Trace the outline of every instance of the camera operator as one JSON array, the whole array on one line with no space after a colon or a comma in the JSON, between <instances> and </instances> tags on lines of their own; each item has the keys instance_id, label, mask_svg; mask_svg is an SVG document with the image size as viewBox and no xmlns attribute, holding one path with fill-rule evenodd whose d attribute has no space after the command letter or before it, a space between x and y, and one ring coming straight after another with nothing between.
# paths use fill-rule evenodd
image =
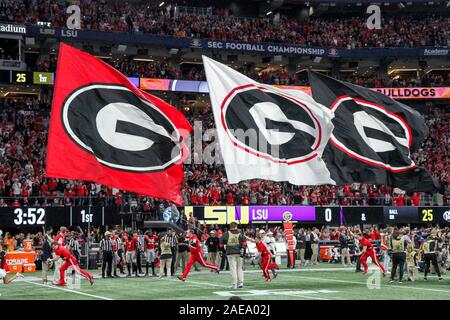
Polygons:
<instances>
[{"instance_id":1,"label":"camera operator","mask_svg":"<svg viewBox=\"0 0 450 320\"><path fill-rule=\"evenodd\" d=\"M397 229L394 229L393 233L389 238L389 242L392 253L392 263L391 276L390 283L394 282L395 276L396 278L397 268L399 268L399 283L402 283L404 272L404 265L406 261L406 248L409 243L408 239Z\"/></svg>"},{"instance_id":2,"label":"camera operator","mask_svg":"<svg viewBox=\"0 0 450 320\"><path fill-rule=\"evenodd\" d=\"M441 240L438 236L436 229L433 229L430 235L426 239L423 245L424 257L425 262L424 281L428 281L427 276L429 272L431 263L433 264L436 274L437 273L439 280L443 280L437 260L437 256L438 244Z\"/></svg>"},{"instance_id":3,"label":"camera operator","mask_svg":"<svg viewBox=\"0 0 450 320\"><path fill-rule=\"evenodd\" d=\"M243 265L244 250L246 244L246 240L244 236L238 229L238 225L236 222L232 222L229 227L229 231L225 232L221 239L221 244L223 244L230 268L230 273L232 281L232 289L242 288L244 280Z\"/></svg>"}]
</instances>

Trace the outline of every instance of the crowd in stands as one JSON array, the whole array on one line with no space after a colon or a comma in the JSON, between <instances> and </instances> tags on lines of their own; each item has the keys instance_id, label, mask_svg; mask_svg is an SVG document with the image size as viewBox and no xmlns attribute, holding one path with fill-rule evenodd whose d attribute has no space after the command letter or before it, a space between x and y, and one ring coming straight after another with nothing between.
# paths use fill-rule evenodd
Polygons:
<instances>
[{"instance_id":1,"label":"crowd in stands","mask_svg":"<svg viewBox=\"0 0 450 320\"><path fill-rule=\"evenodd\" d=\"M40 104L34 99L8 99L1 101L0 116L0 206L42 205L57 206L86 204L91 200L93 204L104 205L126 205L129 194L94 183L65 180L45 177L45 161L48 125L49 121L49 106ZM182 196L186 205L216 205L220 204L237 205L288 205L292 204L307 205L410 205L431 204L431 199L419 193L407 194L400 190L382 186L375 186L359 183L342 186L296 186L286 183L254 180L233 184L228 184L223 166L215 164L210 165L204 164L185 164L185 177L182 187ZM445 109L430 109L425 115L430 134L420 150L413 155L418 164L423 166L442 183L440 193L444 196L437 203L449 205L450 157L450 136L449 132L450 112ZM138 209L153 215L154 220L162 217L163 209L169 205L151 197L133 196ZM202 113L186 114L191 123L202 121L204 130L215 126L210 112L205 109ZM194 160L198 157L193 148L192 155Z\"/></svg>"},{"instance_id":2,"label":"crowd in stands","mask_svg":"<svg viewBox=\"0 0 450 320\"><path fill-rule=\"evenodd\" d=\"M177 10L172 6L170 11L160 8L151 7L144 3L113 2L88 0L81 0L79 3L82 15L81 28L86 29L113 32L131 32L180 37L206 38L220 40L229 40L249 42L267 42L341 48L444 46L449 45L449 17L438 17L431 16L417 18L405 15L388 17L382 17L381 30L370 30L365 27L366 17L352 17L344 19L311 18L301 21L282 16L277 22L272 17L260 18L245 18L235 17L227 10L216 11L214 15L202 16L177 14ZM1 0L0 5L0 20L24 24L35 25L39 21L50 22L53 27L65 27L68 16L65 9L70 2L43 0L34 1L16 0Z\"/></svg>"}]
</instances>

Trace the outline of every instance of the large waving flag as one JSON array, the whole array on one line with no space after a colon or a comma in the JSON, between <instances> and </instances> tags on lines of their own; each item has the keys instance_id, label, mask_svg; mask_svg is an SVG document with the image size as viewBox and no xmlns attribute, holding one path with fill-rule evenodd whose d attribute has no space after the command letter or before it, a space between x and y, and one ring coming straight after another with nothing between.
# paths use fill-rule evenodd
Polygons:
<instances>
[{"instance_id":1,"label":"large waving flag","mask_svg":"<svg viewBox=\"0 0 450 320\"><path fill-rule=\"evenodd\" d=\"M183 177L182 163L188 151L182 141L191 132L191 126L182 114L177 109L163 101L134 87L125 76L104 62L86 53L65 44L61 44L59 54L49 133L46 164L46 175L53 177L92 181L121 189L172 201L182 205L180 187Z\"/></svg>"},{"instance_id":2,"label":"large waving flag","mask_svg":"<svg viewBox=\"0 0 450 320\"><path fill-rule=\"evenodd\" d=\"M411 153L419 148L427 134L427 128L423 118L420 113L407 106L380 93L317 73L310 72L309 76L314 100L330 108L334 113L333 123L334 129L324 155L333 179L338 184L361 182L375 184L383 184L394 187L398 187L406 191L432 191L435 187L435 183L429 174L422 168L418 168L416 164L411 158Z\"/></svg>"},{"instance_id":3,"label":"large waving flag","mask_svg":"<svg viewBox=\"0 0 450 320\"><path fill-rule=\"evenodd\" d=\"M204 56L203 61L206 73L220 148L229 182L234 183L244 180L256 178L278 181L288 181L294 184L303 185L334 184L329 172L321 157L332 130L332 112L316 103L312 98L303 92L291 90L280 90L271 86L258 83L227 66Z\"/></svg>"}]
</instances>

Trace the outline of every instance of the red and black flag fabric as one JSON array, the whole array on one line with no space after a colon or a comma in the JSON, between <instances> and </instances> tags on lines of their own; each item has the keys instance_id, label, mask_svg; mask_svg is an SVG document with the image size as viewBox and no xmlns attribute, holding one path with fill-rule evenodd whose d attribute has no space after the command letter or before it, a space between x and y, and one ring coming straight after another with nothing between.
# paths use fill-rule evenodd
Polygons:
<instances>
[{"instance_id":1,"label":"red and black flag fabric","mask_svg":"<svg viewBox=\"0 0 450 320\"><path fill-rule=\"evenodd\" d=\"M436 188L436 184L430 175L423 169L418 167L411 157L412 153L419 148L427 135L428 131L423 117L415 110L380 93L317 73L311 71L309 75L313 97L317 102L330 108L334 113L333 123L334 128L324 153L324 157L332 178L338 185L359 182L373 184L382 184L393 187L397 187L407 191L431 191Z\"/></svg>"},{"instance_id":2,"label":"red and black flag fabric","mask_svg":"<svg viewBox=\"0 0 450 320\"><path fill-rule=\"evenodd\" d=\"M89 54L62 43L60 47L52 107L47 150L46 171L47 176L52 177L92 181L109 186L182 204L180 188L183 177L182 163L189 151L183 141L192 129L188 121L177 109L158 98L139 90L122 74L111 66Z\"/></svg>"}]
</instances>

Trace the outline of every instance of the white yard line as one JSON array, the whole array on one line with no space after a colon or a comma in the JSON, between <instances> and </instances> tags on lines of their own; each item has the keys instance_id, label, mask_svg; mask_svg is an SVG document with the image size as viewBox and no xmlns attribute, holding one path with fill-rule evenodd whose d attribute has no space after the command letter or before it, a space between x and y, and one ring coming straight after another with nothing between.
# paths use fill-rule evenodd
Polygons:
<instances>
[{"instance_id":1,"label":"white yard line","mask_svg":"<svg viewBox=\"0 0 450 320\"><path fill-rule=\"evenodd\" d=\"M306 298L320 300L333 300L331 299L325 298L313 296L303 295L291 294L287 294L285 295L295 297Z\"/></svg>"},{"instance_id":2,"label":"white yard line","mask_svg":"<svg viewBox=\"0 0 450 320\"><path fill-rule=\"evenodd\" d=\"M211 286L225 288L229 288L231 289L229 285L222 285L211 283L201 282L189 280L185 280L185 282L188 284L192 284L192 285L196 284L203 287L207 287ZM179 282L181 283L183 281L176 279L166 279L164 280L171 281Z\"/></svg>"},{"instance_id":3,"label":"white yard line","mask_svg":"<svg viewBox=\"0 0 450 320\"><path fill-rule=\"evenodd\" d=\"M328 281L335 282L352 284L367 285L367 284L368 283L364 282L351 281L334 279L324 278L311 277L301 276L296 276L284 275L284 277L301 278L306 280L319 281ZM386 288L392 287L397 288L405 289L409 289L425 291L431 291L435 292L448 293L450 294L449 290L436 289L419 287L409 286L404 286L392 284L383 284L382 286Z\"/></svg>"},{"instance_id":4,"label":"white yard line","mask_svg":"<svg viewBox=\"0 0 450 320\"><path fill-rule=\"evenodd\" d=\"M280 269L276 271L279 273L304 272L334 272L338 271L345 272L353 272L355 271L354 267L351 268L319 268L287 269ZM211 274L208 272L204 272L200 271L202 272L191 273L190 272L189 277L199 275L204 275ZM252 270L244 270L244 273L261 273L263 272L259 269L256 269ZM231 272L227 271L221 271L220 274L228 274ZM369 270L374 270L379 269L376 267L369 267Z\"/></svg>"},{"instance_id":5,"label":"white yard line","mask_svg":"<svg viewBox=\"0 0 450 320\"><path fill-rule=\"evenodd\" d=\"M36 285L50 288L54 289L68 292L86 296L104 300L114 300L114 299L106 297L94 295L78 291L66 288L59 287L55 286L48 285L35 282L26 280L21 280L24 282L25 282Z\"/></svg>"}]
</instances>

